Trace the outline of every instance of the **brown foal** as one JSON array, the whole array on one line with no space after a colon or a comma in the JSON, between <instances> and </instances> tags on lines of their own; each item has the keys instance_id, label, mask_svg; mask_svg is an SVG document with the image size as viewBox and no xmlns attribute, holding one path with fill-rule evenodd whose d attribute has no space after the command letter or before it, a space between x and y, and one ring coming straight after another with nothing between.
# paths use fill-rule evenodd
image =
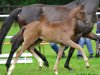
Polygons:
<instances>
[{"instance_id":1,"label":"brown foal","mask_svg":"<svg viewBox=\"0 0 100 75\"><path fill-rule=\"evenodd\" d=\"M48 12L46 12L46 11L53 7L43 7L42 10L43 8L43 13L40 21L35 21L29 24L22 28L20 32L23 36L23 40L24 40L23 44L20 50L17 52L16 57L13 63L8 71L8 75L11 75L12 72L18 59L24 51L28 49L31 53L34 53L34 49L39 43L40 45L40 42L36 43L35 43L38 38L40 38L44 40L44 41L51 42L55 42L60 44L60 50L59 50L56 62L54 66L54 71L56 75L58 75L58 67L57 67L62 55L64 47L66 46L70 46L77 49L78 50L80 50L83 56L86 66L89 67L88 59L85 54L84 51L81 46L80 46L74 42L72 41L74 40L76 35L74 31L75 31L75 27L76 27L77 20L85 21L86 16L85 13L84 5L78 5L75 9L71 10L69 14L65 15L59 14L56 18L52 20L52 18L49 18ZM62 7L56 9L59 9L61 11L69 11L66 8ZM60 19L60 21L57 20Z\"/></svg>"}]
</instances>

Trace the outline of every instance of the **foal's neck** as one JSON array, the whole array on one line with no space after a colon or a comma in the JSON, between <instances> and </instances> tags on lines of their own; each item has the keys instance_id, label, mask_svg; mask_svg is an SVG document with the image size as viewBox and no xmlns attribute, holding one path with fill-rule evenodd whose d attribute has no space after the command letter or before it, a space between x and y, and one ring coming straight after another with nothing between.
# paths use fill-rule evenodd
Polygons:
<instances>
[{"instance_id":1,"label":"foal's neck","mask_svg":"<svg viewBox=\"0 0 100 75\"><path fill-rule=\"evenodd\" d=\"M76 23L77 23L77 19L75 15L73 14L74 15L69 15L66 20L66 22L69 26L74 27L75 27Z\"/></svg>"}]
</instances>

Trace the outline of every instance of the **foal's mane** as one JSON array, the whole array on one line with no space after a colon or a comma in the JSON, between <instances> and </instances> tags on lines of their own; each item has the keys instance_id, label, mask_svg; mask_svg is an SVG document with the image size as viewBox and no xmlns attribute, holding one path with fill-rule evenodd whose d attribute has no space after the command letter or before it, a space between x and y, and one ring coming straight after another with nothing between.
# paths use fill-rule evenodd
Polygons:
<instances>
[{"instance_id":1,"label":"foal's mane","mask_svg":"<svg viewBox=\"0 0 100 75\"><path fill-rule=\"evenodd\" d=\"M67 17L67 21L66 19L67 23L70 23L73 17L77 18L76 17L76 15L80 10L81 8L82 10L83 5L78 5L77 7L72 10L71 11Z\"/></svg>"}]
</instances>

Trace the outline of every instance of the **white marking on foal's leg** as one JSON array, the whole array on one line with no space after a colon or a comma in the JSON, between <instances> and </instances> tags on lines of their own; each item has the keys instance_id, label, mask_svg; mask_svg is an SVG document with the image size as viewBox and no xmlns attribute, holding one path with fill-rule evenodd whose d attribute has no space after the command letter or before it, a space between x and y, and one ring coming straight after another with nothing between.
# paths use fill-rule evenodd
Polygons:
<instances>
[{"instance_id":1,"label":"white marking on foal's leg","mask_svg":"<svg viewBox=\"0 0 100 75\"><path fill-rule=\"evenodd\" d=\"M43 62L41 58L34 52L33 48L29 48L31 49L29 50L34 57L38 60L39 66L41 69L43 65Z\"/></svg>"},{"instance_id":2,"label":"white marking on foal's leg","mask_svg":"<svg viewBox=\"0 0 100 75\"><path fill-rule=\"evenodd\" d=\"M58 71L55 71L55 75L58 75Z\"/></svg>"},{"instance_id":3,"label":"white marking on foal's leg","mask_svg":"<svg viewBox=\"0 0 100 75\"><path fill-rule=\"evenodd\" d=\"M54 71L55 75L58 75L58 65L63 53L64 47L66 46L60 45L60 47L57 57L56 62L54 66Z\"/></svg>"},{"instance_id":4,"label":"white marking on foal's leg","mask_svg":"<svg viewBox=\"0 0 100 75\"><path fill-rule=\"evenodd\" d=\"M66 43L70 44L68 45L75 48L79 50L79 52L80 50L84 59L85 64L87 68L89 67L88 58L87 58L83 49L81 46L75 43L71 40L67 40L69 41Z\"/></svg>"},{"instance_id":5,"label":"white marking on foal's leg","mask_svg":"<svg viewBox=\"0 0 100 75\"><path fill-rule=\"evenodd\" d=\"M14 69L15 65L17 61L17 59L15 59L12 64L7 73L7 75L11 75Z\"/></svg>"}]
</instances>

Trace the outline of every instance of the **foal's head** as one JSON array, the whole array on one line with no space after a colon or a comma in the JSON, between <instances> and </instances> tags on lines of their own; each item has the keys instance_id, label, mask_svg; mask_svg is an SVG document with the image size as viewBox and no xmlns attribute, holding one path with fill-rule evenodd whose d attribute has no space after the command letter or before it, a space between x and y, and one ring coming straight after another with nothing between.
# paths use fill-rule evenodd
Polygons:
<instances>
[{"instance_id":1,"label":"foal's head","mask_svg":"<svg viewBox=\"0 0 100 75\"><path fill-rule=\"evenodd\" d=\"M80 4L82 5L78 5L75 9L71 10L73 11L69 14L71 14L75 17L76 17L77 20L80 20L86 22L86 13L85 9L84 4Z\"/></svg>"}]
</instances>

